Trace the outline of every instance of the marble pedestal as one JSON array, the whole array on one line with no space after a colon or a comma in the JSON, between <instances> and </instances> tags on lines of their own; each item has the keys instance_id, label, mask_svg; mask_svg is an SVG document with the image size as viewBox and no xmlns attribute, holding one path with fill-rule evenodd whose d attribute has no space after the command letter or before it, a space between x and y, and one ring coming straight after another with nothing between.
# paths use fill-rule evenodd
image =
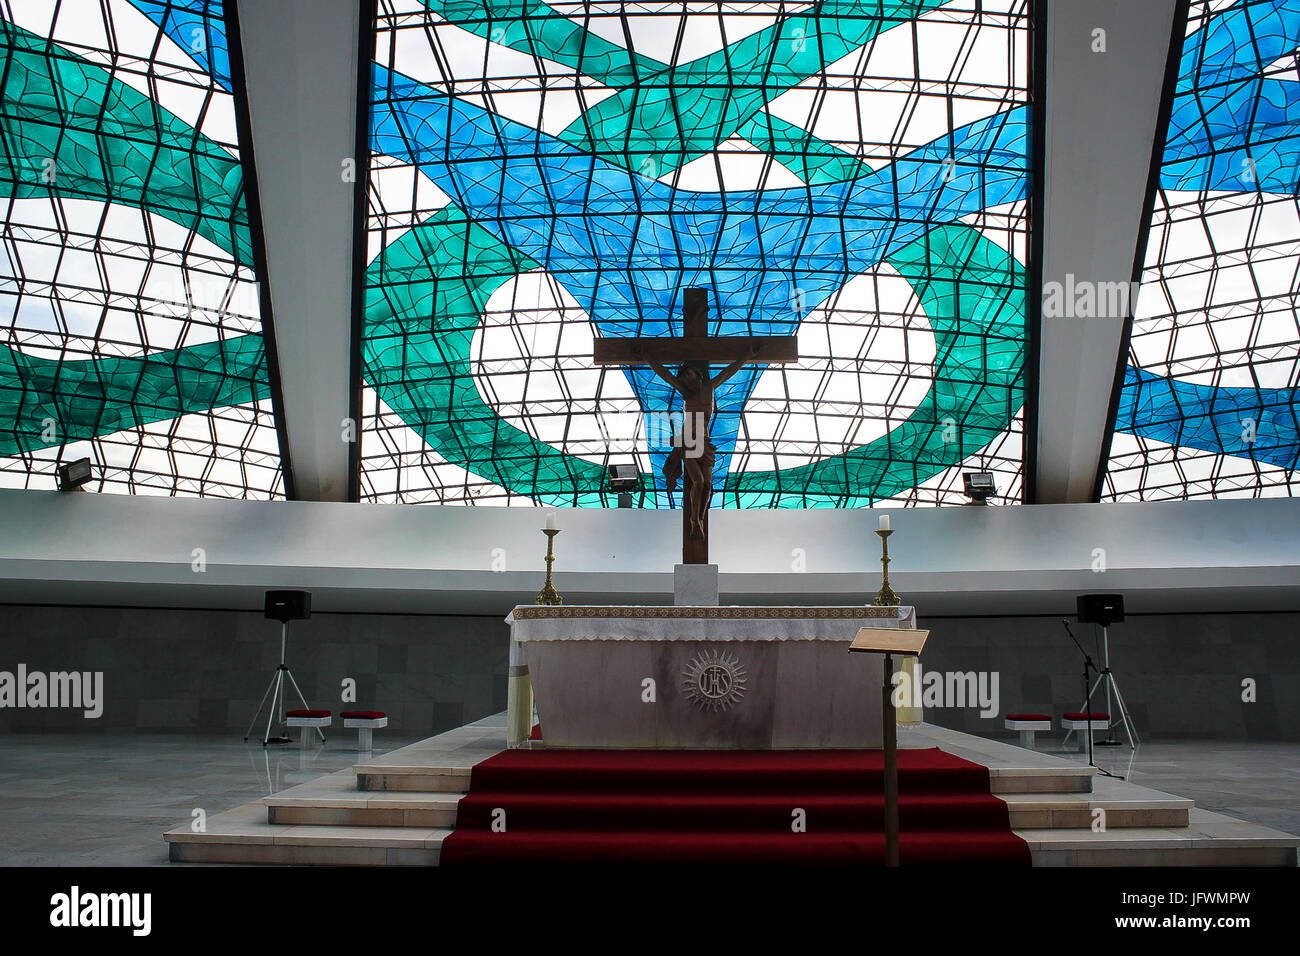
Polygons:
<instances>
[{"instance_id":1,"label":"marble pedestal","mask_svg":"<svg viewBox=\"0 0 1300 956\"><path fill-rule=\"evenodd\" d=\"M701 565L695 564L676 564L674 568L674 605L679 606L718 606L719 600L718 566L714 564Z\"/></svg>"},{"instance_id":2,"label":"marble pedestal","mask_svg":"<svg viewBox=\"0 0 1300 956\"><path fill-rule=\"evenodd\" d=\"M849 654L847 646L861 626L915 626L914 609L867 607L542 607L532 605L517 607L510 617L515 659L526 668L546 747L732 749L857 748L882 746L880 694L882 660L874 655ZM508 722L516 738L526 721L518 718L525 702L511 698Z\"/></svg>"}]
</instances>

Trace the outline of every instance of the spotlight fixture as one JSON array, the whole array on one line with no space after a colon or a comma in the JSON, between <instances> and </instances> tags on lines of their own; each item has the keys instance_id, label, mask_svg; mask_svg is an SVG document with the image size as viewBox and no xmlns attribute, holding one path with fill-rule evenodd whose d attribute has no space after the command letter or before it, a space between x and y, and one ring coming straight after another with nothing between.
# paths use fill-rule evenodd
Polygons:
<instances>
[{"instance_id":1,"label":"spotlight fixture","mask_svg":"<svg viewBox=\"0 0 1300 956\"><path fill-rule=\"evenodd\" d=\"M997 494L997 490L994 475L990 472L963 472L964 495L970 499L968 505L985 506L988 498Z\"/></svg>"},{"instance_id":2,"label":"spotlight fixture","mask_svg":"<svg viewBox=\"0 0 1300 956\"><path fill-rule=\"evenodd\" d=\"M609 490L618 494L618 508L632 508L632 493L640 489L640 475L638 467L634 464L616 464L608 466L608 484Z\"/></svg>"},{"instance_id":3,"label":"spotlight fixture","mask_svg":"<svg viewBox=\"0 0 1300 956\"><path fill-rule=\"evenodd\" d=\"M85 457L65 464L59 465L56 472L56 481L58 490L65 492L73 491L88 483L91 479L91 463L89 458Z\"/></svg>"}]
</instances>

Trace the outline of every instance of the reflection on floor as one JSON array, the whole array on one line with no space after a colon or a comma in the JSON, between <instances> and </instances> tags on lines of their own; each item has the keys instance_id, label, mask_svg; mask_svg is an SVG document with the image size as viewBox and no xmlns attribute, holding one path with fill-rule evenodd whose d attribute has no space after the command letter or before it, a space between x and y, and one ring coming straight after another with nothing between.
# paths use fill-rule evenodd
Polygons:
<instances>
[{"instance_id":1,"label":"reflection on floor","mask_svg":"<svg viewBox=\"0 0 1300 956\"><path fill-rule=\"evenodd\" d=\"M0 735L0 863L7 865L161 865L167 861L167 848L158 835L189 820L197 807L212 815L357 764L357 753L336 740L304 755L294 747L268 748L220 737L69 735ZM1293 833L1300 833L1300 742L1272 743L1177 740L1143 744L1133 765L1131 782L1195 800L1197 807ZM1129 757L1126 747L1098 751L1098 764L1123 773ZM410 738L377 737L374 758L414 742ZM1086 758L1051 750L1052 742L1043 740L1047 754L1083 763Z\"/></svg>"},{"instance_id":2,"label":"reflection on floor","mask_svg":"<svg viewBox=\"0 0 1300 956\"><path fill-rule=\"evenodd\" d=\"M357 763L353 734L304 754L294 746L262 747L259 741L245 744L238 738L161 735L137 736L52 734L0 735L0 865L147 865L167 864L167 849L157 834L192 818L196 807L213 816L235 804L263 797ZM375 736L375 756L412 743L413 739Z\"/></svg>"},{"instance_id":3,"label":"reflection on floor","mask_svg":"<svg viewBox=\"0 0 1300 956\"><path fill-rule=\"evenodd\" d=\"M1179 739L1142 742L1135 755L1127 746L1093 747L1096 765L1133 783L1192 799L1197 807L1300 835L1300 742L1265 742ZM1073 747L1061 748L1059 735L1038 734L1038 750L1048 755L1085 764L1088 758ZM1015 737L1000 737L1004 742L1015 743Z\"/></svg>"},{"instance_id":4,"label":"reflection on floor","mask_svg":"<svg viewBox=\"0 0 1300 956\"><path fill-rule=\"evenodd\" d=\"M1140 747L1131 778L1133 782L1192 798L1200 808L1223 813L1294 834L1300 834L1300 743L1262 743L1219 741L1146 742ZM1105 760L1098 759L1098 765L1109 766Z\"/></svg>"}]
</instances>

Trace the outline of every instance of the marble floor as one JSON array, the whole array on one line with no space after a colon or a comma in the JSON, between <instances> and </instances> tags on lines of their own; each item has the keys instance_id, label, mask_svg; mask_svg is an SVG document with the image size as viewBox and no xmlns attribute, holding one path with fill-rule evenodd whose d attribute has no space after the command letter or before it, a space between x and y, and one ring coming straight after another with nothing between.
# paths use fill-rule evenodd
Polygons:
<instances>
[{"instance_id":1,"label":"marble floor","mask_svg":"<svg viewBox=\"0 0 1300 956\"><path fill-rule=\"evenodd\" d=\"M336 742L304 755L294 747L264 748L221 737L62 735L0 735L0 865L163 865L168 853L160 833L187 821L196 807L211 815L358 763L356 752ZM1300 743L1262 743L1181 740L1148 742L1139 749L1130 778L1134 783L1194 799L1199 807L1293 833L1300 833ZM1128 749L1113 748L1098 753L1098 764L1123 773L1128 763ZM374 758L414 741L377 735ZM1047 746L1045 752L1065 756Z\"/></svg>"},{"instance_id":2,"label":"marble floor","mask_svg":"<svg viewBox=\"0 0 1300 956\"><path fill-rule=\"evenodd\" d=\"M57 734L0 736L0 865L139 866L167 865L167 850L160 833L189 820L197 807L210 816L357 763L358 754L343 743L355 735L305 753L294 744L263 748L259 742L246 744L238 737L159 735L120 736ZM414 743L414 739L376 733L374 756Z\"/></svg>"},{"instance_id":3,"label":"marble floor","mask_svg":"<svg viewBox=\"0 0 1300 956\"><path fill-rule=\"evenodd\" d=\"M1300 742L1261 742L1184 739L1145 741L1134 754L1127 746L1094 747L1096 766L1140 785L1195 800L1195 806L1294 834L1300 834ZM1086 755L1059 747L1059 736L1039 734L1039 751L1052 756L1087 764ZM1016 743L1015 738L998 738L1007 743Z\"/></svg>"},{"instance_id":4,"label":"marble floor","mask_svg":"<svg viewBox=\"0 0 1300 956\"><path fill-rule=\"evenodd\" d=\"M1193 799L1199 808L1215 811L1294 834L1300 834L1300 743L1259 743L1220 741L1155 742L1141 744L1129 779L1133 782ZM1107 767L1127 761L1097 758L1098 765Z\"/></svg>"}]
</instances>

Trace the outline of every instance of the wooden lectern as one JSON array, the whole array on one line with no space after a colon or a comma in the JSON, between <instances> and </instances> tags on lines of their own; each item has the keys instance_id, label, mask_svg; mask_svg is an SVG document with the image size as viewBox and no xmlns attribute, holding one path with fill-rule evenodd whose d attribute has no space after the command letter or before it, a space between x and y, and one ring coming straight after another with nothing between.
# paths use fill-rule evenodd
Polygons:
<instances>
[{"instance_id":1,"label":"wooden lectern","mask_svg":"<svg viewBox=\"0 0 1300 956\"><path fill-rule=\"evenodd\" d=\"M919 656L930 632L919 629L862 627L849 646L850 652L876 653L885 655L882 676L882 707L884 764L886 866L899 867L899 833L897 743L897 718L892 696L893 655L908 656Z\"/></svg>"}]
</instances>

